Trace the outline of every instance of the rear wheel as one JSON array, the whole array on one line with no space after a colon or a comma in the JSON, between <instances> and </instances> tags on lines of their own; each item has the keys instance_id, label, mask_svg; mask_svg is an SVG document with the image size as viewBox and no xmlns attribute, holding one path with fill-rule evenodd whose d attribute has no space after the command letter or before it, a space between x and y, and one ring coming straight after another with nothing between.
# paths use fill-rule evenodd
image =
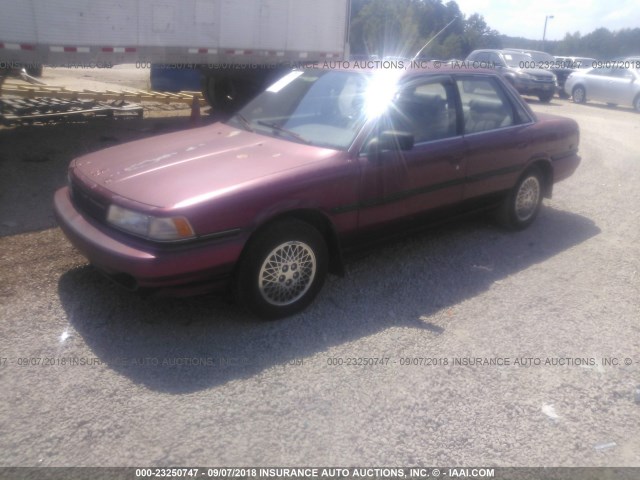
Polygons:
<instances>
[{"instance_id":1,"label":"rear wheel","mask_svg":"<svg viewBox=\"0 0 640 480\"><path fill-rule=\"evenodd\" d=\"M584 87L580 85L577 86L573 88L572 93L573 101L576 103L582 104L586 102L586 92Z\"/></svg>"},{"instance_id":2,"label":"rear wheel","mask_svg":"<svg viewBox=\"0 0 640 480\"><path fill-rule=\"evenodd\" d=\"M529 226L535 219L540 209L543 192L543 175L537 167L532 167L523 174L515 186L503 201L498 213L498 218L501 224L506 227L515 230L520 230Z\"/></svg>"},{"instance_id":3,"label":"rear wheel","mask_svg":"<svg viewBox=\"0 0 640 480\"><path fill-rule=\"evenodd\" d=\"M247 250L238 267L236 278L236 298L253 313L265 319L275 319L289 316L306 308L314 299L321 289L327 272L328 258L328 250L323 237L314 227L302 221L291 219L276 223L260 234L248 245Z\"/></svg>"},{"instance_id":4,"label":"rear wheel","mask_svg":"<svg viewBox=\"0 0 640 480\"><path fill-rule=\"evenodd\" d=\"M30 65L26 67L25 68L27 74L33 77L42 77L43 71L43 66L41 65Z\"/></svg>"}]
</instances>

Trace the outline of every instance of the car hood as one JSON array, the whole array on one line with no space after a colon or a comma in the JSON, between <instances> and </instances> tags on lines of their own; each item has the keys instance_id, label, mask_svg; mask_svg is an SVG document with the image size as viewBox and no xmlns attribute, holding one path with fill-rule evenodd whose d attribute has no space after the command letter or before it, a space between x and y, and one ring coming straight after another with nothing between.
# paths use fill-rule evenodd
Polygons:
<instances>
[{"instance_id":1,"label":"car hood","mask_svg":"<svg viewBox=\"0 0 640 480\"><path fill-rule=\"evenodd\" d=\"M515 70L518 72L531 74L536 76L539 77L546 77L551 78L556 77L554 73L548 70L540 68L516 68Z\"/></svg>"},{"instance_id":2,"label":"car hood","mask_svg":"<svg viewBox=\"0 0 640 480\"><path fill-rule=\"evenodd\" d=\"M238 188L247 183L326 159L339 153L335 150L311 146L262 135L218 123L207 127L163 135L108 148L76 159L71 165L76 175L117 195L139 203L161 208L179 207L215 197Z\"/></svg>"}]
</instances>

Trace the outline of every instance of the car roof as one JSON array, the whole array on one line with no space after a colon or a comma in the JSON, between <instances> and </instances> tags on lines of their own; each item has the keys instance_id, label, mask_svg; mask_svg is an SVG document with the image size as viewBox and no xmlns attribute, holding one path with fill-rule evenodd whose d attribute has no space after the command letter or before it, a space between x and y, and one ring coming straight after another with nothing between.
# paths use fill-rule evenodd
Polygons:
<instances>
[{"instance_id":1,"label":"car roof","mask_svg":"<svg viewBox=\"0 0 640 480\"><path fill-rule=\"evenodd\" d=\"M527 51L515 49L478 49L471 52L472 53L482 52L503 53L520 53L526 55L528 55Z\"/></svg>"},{"instance_id":2,"label":"car roof","mask_svg":"<svg viewBox=\"0 0 640 480\"><path fill-rule=\"evenodd\" d=\"M512 51L524 53L541 53L550 55L548 52L540 51L529 49L508 48L507 48L503 49L506 51Z\"/></svg>"}]
</instances>

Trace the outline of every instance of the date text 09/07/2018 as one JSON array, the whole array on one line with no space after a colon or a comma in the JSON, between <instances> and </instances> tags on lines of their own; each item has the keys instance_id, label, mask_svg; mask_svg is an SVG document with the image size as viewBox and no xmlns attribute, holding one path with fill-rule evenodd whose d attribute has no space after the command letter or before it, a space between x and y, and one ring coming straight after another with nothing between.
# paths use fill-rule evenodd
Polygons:
<instances>
[{"instance_id":1,"label":"date text 09/07/2018","mask_svg":"<svg viewBox=\"0 0 640 480\"><path fill-rule=\"evenodd\" d=\"M507 357L477 357L473 356L455 357L398 357L400 358L378 356L364 357L342 357L335 356L326 358L326 365L331 366L346 366L357 367L380 366L406 366L439 367L443 366L458 367L595 367L599 365L605 367L631 366L634 362L631 358L603 357L604 358L586 357L527 357L521 356Z\"/></svg>"},{"instance_id":2,"label":"date text 09/07/2018","mask_svg":"<svg viewBox=\"0 0 640 480\"><path fill-rule=\"evenodd\" d=\"M436 478L440 477L495 478L495 469L489 468L410 468L406 467L396 468L369 467L363 468L317 468L313 467L293 468L250 468L135 468L135 474L136 478L232 478L321 478L335 479L362 478L368 479L379 478L397 479L402 478Z\"/></svg>"}]
</instances>

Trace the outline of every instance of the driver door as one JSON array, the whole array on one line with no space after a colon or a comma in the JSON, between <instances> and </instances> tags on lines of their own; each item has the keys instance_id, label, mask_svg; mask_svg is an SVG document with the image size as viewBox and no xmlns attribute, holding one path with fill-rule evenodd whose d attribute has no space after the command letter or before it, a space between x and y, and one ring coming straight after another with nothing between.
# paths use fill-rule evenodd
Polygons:
<instances>
[{"instance_id":1,"label":"driver door","mask_svg":"<svg viewBox=\"0 0 640 480\"><path fill-rule=\"evenodd\" d=\"M380 119L359 157L361 175L359 211L359 229L361 233L415 219L433 210L460 202L462 198L464 177L465 141L458 130L455 85L451 77L444 76L420 78L403 87L385 115ZM396 131L413 135L413 147L403 151L399 145L391 148L387 144L375 149L376 142L387 133Z\"/></svg>"}]
</instances>

